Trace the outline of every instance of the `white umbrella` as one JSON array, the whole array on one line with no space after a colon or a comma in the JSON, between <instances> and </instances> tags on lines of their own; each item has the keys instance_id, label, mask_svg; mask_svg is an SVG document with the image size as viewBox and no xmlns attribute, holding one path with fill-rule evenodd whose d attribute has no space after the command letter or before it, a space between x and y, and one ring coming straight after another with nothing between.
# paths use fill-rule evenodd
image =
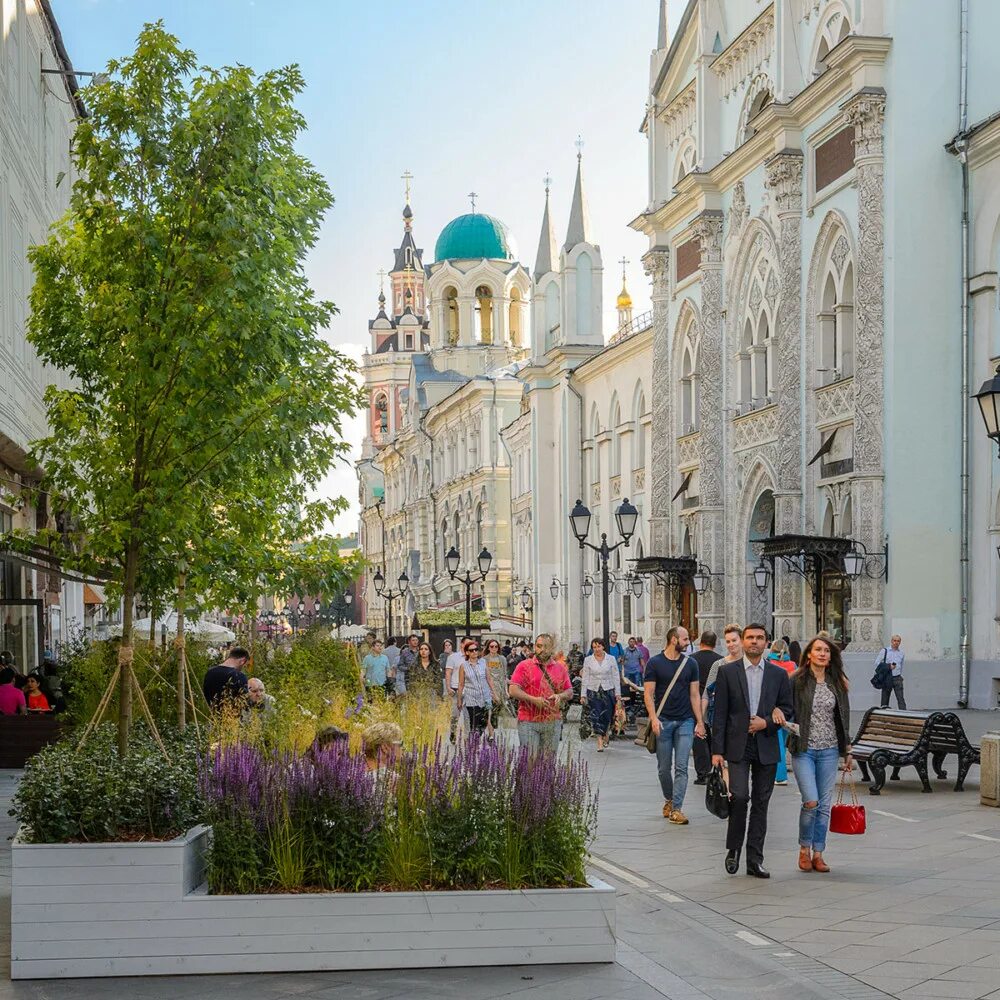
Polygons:
<instances>
[{"instance_id":1,"label":"white umbrella","mask_svg":"<svg viewBox=\"0 0 1000 1000\"><path fill-rule=\"evenodd\" d=\"M332 634L341 639L350 640L364 638L370 630L365 626L354 624L345 625L333 630Z\"/></svg>"},{"instance_id":2,"label":"white umbrella","mask_svg":"<svg viewBox=\"0 0 1000 1000\"><path fill-rule=\"evenodd\" d=\"M506 637L531 638L532 634L528 628L502 619L497 619L490 622L489 633Z\"/></svg>"},{"instance_id":3,"label":"white umbrella","mask_svg":"<svg viewBox=\"0 0 1000 1000\"><path fill-rule=\"evenodd\" d=\"M196 639L215 642L233 642L236 638L235 633L224 626L204 619L185 619L185 634ZM177 613L173 611L157 620L155 628L155 635L158 639L165 628L167 635L175 636L177 632ZM133 621L133 632L148 638L150 630L151 619L147 617ZM120 623L110 627L109 631L113 634L121 634L122 628Z\"/></svg>"}]
</instances>

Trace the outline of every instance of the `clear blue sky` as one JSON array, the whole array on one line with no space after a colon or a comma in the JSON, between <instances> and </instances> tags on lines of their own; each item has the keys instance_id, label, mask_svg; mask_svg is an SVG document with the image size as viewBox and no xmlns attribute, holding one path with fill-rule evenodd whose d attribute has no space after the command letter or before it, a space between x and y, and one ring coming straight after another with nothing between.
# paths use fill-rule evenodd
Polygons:
<instances>
[{"instance_id":1,"label":"clear blue sky","mask_svg":"<svg viewBox=\"0 0 1000 1000\"><path fill-rule=\"evenodd\" d=\"M577 135L584 137L584 169L594 234L604 256L607 329L612 329L622 255L629 259L629 286L638 311L648 308L648 287L639 263L645 240L626 226L646 204L646 140L638 132L646 97L649 52L656 42L658 0L429 0L407 4L390 0L72 0L53 0L53 8L73 63L80 70L102 69L108 59L128 53L143 22L159 19L208 65L243 63L260 71L296 61L308 82L300 104L310 126L302 148L327 178L336 200L308 266L317 293L335 302L340 311L330 330L330 340L358 359L367 342L367 321L375 310L378 268L389 268L402 231L403 170L411 170L415 234L429 263L437 235L450 219L468 210L467 192L478 191L478 208L507 222L525 264L533 265L543 202L542 178L550 171L558 240L564 237L573 182ZM357 490L353 469L347 466L328 478L329 492L352 500L352 512L338 519L337 531L355 531ZM360 446L361 421L351 424L352 441ZM670 15L679 17L681 2L674 2Z\"/></svg>"}]
</instances>

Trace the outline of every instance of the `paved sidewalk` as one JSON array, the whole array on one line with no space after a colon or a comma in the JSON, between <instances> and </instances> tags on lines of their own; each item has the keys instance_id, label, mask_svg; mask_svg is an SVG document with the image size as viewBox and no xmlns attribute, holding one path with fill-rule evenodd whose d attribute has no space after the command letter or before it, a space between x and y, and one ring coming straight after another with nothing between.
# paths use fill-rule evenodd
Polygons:
<instances>
[{"instance_id":1,"label":"paved sidewalk","mask_svg":"<svg viewBox=\"0 0 1000 1000\"><path fill-rule=\"evenodd\" d=\"M862 838L832 837L827 856L834 870L826 876L798 873L796 840L799 800L793 779L772 798L766 861L773 874L769 883L723 873L724 824L705 812L702 787L690 785L686 807L692 823L680 829L663 821L654 758L632 744L618 743L599 755L591 743L582 749L601 797L599 835L594 847L594 873L618 887L618 962L612 965L422 970L414 972L339 973L26 982L0 981L1 1000L90 1000L94 998L275 1000L285 997L387 1000L391 998L454 997L470 1000L504 997L574 1000L670 998L674 1000L868 1000L879 996L1000 999L1000 811L984 809L978 802L978 768L973 768L962 795L936 780L934 795L921 795L916 779L890 783L880 798L862 795L869 812L869 833ZM6 813L17 772L0 772L0 952L9 960L10 837L14 828ZM961 713L971 739L1000 726L1000 716L990 713Z\"/></svg>"}]
</instances>

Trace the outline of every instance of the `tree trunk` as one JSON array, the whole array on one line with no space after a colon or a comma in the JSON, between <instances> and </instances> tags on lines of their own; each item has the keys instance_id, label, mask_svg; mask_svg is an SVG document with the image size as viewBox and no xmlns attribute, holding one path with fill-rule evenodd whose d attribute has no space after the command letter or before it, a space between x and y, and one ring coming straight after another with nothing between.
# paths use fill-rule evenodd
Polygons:
<instances>
[{"instance_id":1,"label":"tree trunk","mask_svg":"<svg viewBox=\"0 0 1000 1000\"><path fill-rule=\"evenodd\" d=\"M129 734L132 718L132 668L134 648L132 635L138 561L138 542L131 541L126 554L123 602L123 618L122 641L119 649L118 664L120 669L119 684L119 700L118 745L120 754L124 755L128 748Z\"/></svg>"},{"instance_id":2,"label":"tree trunk","mask_svg":"<svg viewBox=\"0 0 1000 1000\"><path fill-rule=\"evenodd\" d=\"M149 610L150 618L149 639L151 655L155 650L156 635L155 632L156 621L158 616L155 612L155 607L151 601Z\"/></svg>"},{"instance_id":3,"label":"tree trunk","mask_svg":"<svg viewBox=\"0 0 1000 1000\"><path fill-rule=\"evenodd\" d=\"M177 692L178 726L181 731L185 730L186 722L186 697L185 693L186 673L185 624L186 572L182 570L178 576L176 614L177 612L177 632L176 643L178 664Z\"/></svg>"}]
</instances>

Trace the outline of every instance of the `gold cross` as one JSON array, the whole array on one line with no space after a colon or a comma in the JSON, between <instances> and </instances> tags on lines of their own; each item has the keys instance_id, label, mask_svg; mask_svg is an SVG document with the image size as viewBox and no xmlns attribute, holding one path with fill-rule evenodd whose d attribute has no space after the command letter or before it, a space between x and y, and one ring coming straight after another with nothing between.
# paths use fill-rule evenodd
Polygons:
<instances>
[{"instance_id":1,"label":"gold cross","mask_svg":"<svg viewBox=\"0 0 1000 1000\"><path fill-rule=\"evenodd\" d=\"M631 262L623 256L618 262L622 265L623 277L623 283L626 275L626 266Z\"/></svg>"},{"instance_id":2,"label":"gold cross","mask_svg":"<svg viewBox=\"0 0 1000 1000\"><path fill-rule=\"evenodd\" d=\"M408 205L410 201L410 183L413 178L412 173L407 169L401 177L404 181L405 185L405 200Z\"/></svg>"}]
</instances>

